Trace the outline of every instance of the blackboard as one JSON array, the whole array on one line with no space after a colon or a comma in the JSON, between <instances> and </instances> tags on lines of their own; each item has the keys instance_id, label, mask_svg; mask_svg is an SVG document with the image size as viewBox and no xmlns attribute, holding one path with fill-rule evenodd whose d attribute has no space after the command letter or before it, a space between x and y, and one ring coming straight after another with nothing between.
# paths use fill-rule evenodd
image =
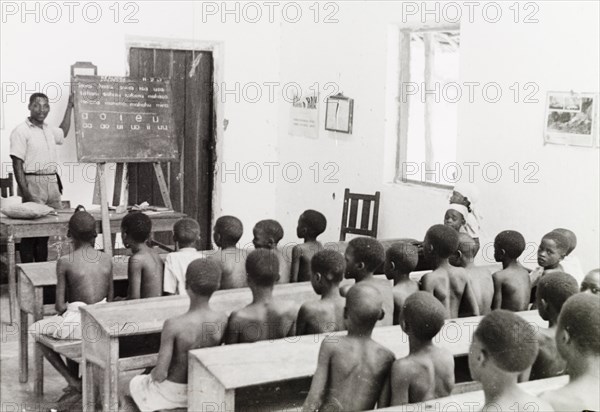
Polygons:
<instances>
[{"instance_id":1,"label":"blackboard","mask_svg":"<svg viewBox=\"0 0 600 412\"><path fill-rule=\"evenodd\" d=\"M172 96L170 83L168 79L148 78L139 79L123 77L95 76L74 76L73 80L75 129L77 146L77 154L79 162L155 162L176 160L178 157L177 142L174 130L172 111Z\"/></svg>"}]
</instances>

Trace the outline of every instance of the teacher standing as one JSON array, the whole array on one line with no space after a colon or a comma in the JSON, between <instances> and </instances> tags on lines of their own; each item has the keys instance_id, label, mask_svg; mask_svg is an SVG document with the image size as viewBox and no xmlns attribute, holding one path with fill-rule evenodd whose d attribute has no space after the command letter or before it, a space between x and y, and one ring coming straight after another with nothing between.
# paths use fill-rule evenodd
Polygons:
<instances>
[{"instance_id":1,"label":"teacher standing","mask_svg":"<svg viewBox=\"0 0 600 412\"><path fill-rule=\"evenodd\" d=\"M16 180L23 202L34 202L47 205L55 209L62 209L61 199L62 187L57 170L57 160L56 145L62 145L69 131L70 127L74 96L70 95L67 107L62 122L59 127L51 126L44 122L50 110L49 98L44 93L35 93L30 96L28 108L30 112L30 116L13 130L10 137L10 155ZM47 261L48 253L48 237L21 238L20 249L21 262L26 263Z\"/></svg>"}]
</instances>

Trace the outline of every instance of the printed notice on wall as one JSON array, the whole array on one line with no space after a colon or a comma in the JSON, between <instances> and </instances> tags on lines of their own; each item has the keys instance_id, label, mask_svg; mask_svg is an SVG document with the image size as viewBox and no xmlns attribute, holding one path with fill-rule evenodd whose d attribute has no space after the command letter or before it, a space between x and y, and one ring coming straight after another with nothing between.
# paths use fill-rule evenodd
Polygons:
<instances>
[{"instance_id":1,"label":"printed notice on wall","mask_svg":"<svg viewBox=\"0 0 600 412\"><path fill-rule=\"evenodd\" d=\"M319 130L318 124L318 93L310 96L296 96L293 100L290 112L289 134L295 136L307 137L310 138L317 139Z\"/></svg>"}]
</instances>

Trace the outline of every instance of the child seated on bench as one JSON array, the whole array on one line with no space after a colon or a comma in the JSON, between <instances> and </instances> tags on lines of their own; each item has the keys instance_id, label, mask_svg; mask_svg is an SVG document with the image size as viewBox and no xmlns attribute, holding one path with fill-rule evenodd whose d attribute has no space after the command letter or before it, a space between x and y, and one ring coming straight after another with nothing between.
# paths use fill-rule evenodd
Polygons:
<instances>
[{"instance_id":1,"label":"child seated on bench","mask_svg":"<svg viewBox=\"0 0 600 412\"><path fill-rule=\"evenodd\" d=\"M565 301L571 296L578 293L578 285L576 280L571 275L559 272L556 272L543 277L538 284L536 299L538 310L541 318L548 321L549 325L547 329L541 327L538 331L539 353L531 369L530 380L542 379L560 375L565 372L566 364L565 360L560 356L557 349L555 336L558 318Z\"/></svg>"},{"instance_id":2,"label":"child seated on bench","mask_svg":"<svg viewBox=\"0 0 600 412\"><path fill-rule=\"evenodd\" d=\"M327 225L327 221L324 215L317 211L313 210L305 210L299 218L296 231L298 238L304 239L304 243L294 246L292 250L292 259L291 282L302 282L311 280L311 266L310 264L312 256L323 249L321 242L317 241L317 237L325 231Z\"/></svg>"},{"instance_id":3,"label":"child seated on bench","mask_svg":"<svg viewBox=\"0 0 600 412\"><path fill-rule=\"evenodd\" d=\"M467 233L459 233L459 246L456 254L450 257L449 261L454 266L466 268L465 269L478 305L480 315L485 315L490 312L494 295L494 285L491 272L487 267L474 265L474 260L479 250L479 245Z\"/></svg>"},{"instance_id":4,"label":"child seated on bench","mask_svg":"<svg viewBox=\"0 0 600 412\"><path fill-rule=\"evenodd\" d=\"M469 365L471 376L482 384L485 398L485 404L483 410L496 410L505 411L514 410L525 411L531 409L539 411L552 411L549 404L530 394L523 391L517 384L519 375L531 367L538 353L538 343L535 337L535 330L526 320L510 311L499 309L491 312L482 319L474 333L469 352Z\"/></svg>"},{"instance_id":5,"label":"child seated on bench","mask_svg":"<svg viewBox=\"0 0 600 412\"><path fill-rule=\"evenodd\" d=\"M421 280L421 290L432 293L444 306L448 310L450 319L461 316L479 315L476 297L473 291L468 277L464 268L454 267L449 262L449 257L457 252L459 243L458 234L454 229L444 225L434 225L427 231L423 244L424 253L426 258L434 263L435 270L424 275ZM464 312L459 314L459 308L464 307Z\"/></svg>"},{"instance_id":6,"label":"child seated on bench","mask_svg":"<svg viewBox=\"0 0 600 412\"><path fill-rule=\"evenodd\" d=\"M468 215L468 211L467 207L460 204L450 204L447 209L445 213L444 220L444 225L452 228L460 233L465 231L464 227L466 223L465 217Z\"/></svg>"},{"instance_id":7,"label":"child seated on bench","mask_svg":"<svg viewBox=\"0 0 600 412\"><path fill-rule=\"evenodd\" d=\"M129 389L131 397L141 411L150 411L179 408L187 408L188 351L195 349L216 346L221 344L227 321L227 314L211 310L209 302L213 292L219 289L221 274L221 269L216 263L205 259L196 259L188 265L186 272L186 287L190 300L189 310L184 314L165 321L161 335L161 343L157 363L150 373L136 376L130 381Z\"/></svg>"},{"instance_id":8,"label":"child seated on bench","mask_svg":"<svg viewBox=\"0 0 600 412\"><path fill-rule=\"evenodd\" d=\"M596 295L600 295L600 269L594 269L587 274L582 281L580 291L583 292L590 293Z\"/></svg>"},{"instance_id":9,"label":"child seated on bench","mask_svg":"<svg viewBox=\"0 0 600 412\"><path fill-rule=\"evenodd\" d=\"M561 263L564 273L567 273L574 277L580 285L584 277L584 273L578 258L572 254L577 245L577 238L574 232L568 229L562 228L557 228L552 230L552 232L556 232L561 234L566 237L569 242L569 246L565 256Z\"/></svg>"},{"instance_id":10,"label":"child seated on bench","mask_svg":"<svg viewBox=\"0 0 600 412\"><path fill-rule=\"evenodd\" d=\"M389 394L389 372L395 357L391 351L372 339L371 334L376 322L383 318L383 302L380 292L369 282L362 282L353 286L347 293L344 317L348 332L347 336L339 336L334 341L324 338L319 352L317 369L313 377L309 393L303 407L303 411L359 411L373 409L376 403L384 404Z\"/></svg>"},{"instance_id":11,"label":"child seated on bench","mask_svg":"<svg viewBox=\"0 0 600 412\"><path fill-rule=\"evenodd\" d=\"M393 324L394 302L392 287L389 281L375 278L374 273L385 261L385 251L380 242L375 239L367 237L357 237L350 241L345 251L346 269L346 273L345 277L349 279L355 279L356 283L366 283L375 287L380 293L382 297L384 316L377 326L389 326Z\"/></svg>"},{"instance_id":12,"label":"child seated on bench","mask_svg":"<svg viewBox=\"0 0 600 412\"><path fill-rule=\"evenodd\" d=\"M391 372L391 405L398 405L425 401L449 395L454 387L454 359L452 354L446 350L435 346L432 341L444 325L444 321L448 316L445 308L437 299L427 292L416 292L407 298L403 308L401 324L403 331L409 336L409 355L394 362Z\"/></svg>"},{"instance_id":13,"label":"child seated on bench","mask_svg":"<svg viewBox=\"0 0 600 412\"><path fill-rule=\"evenodd\" d=\"M247 287L246 271L245 266L247 252L237 247L239 241L243 234L243 224L239 219L233 216L220 216L215 223L213 231L213 239L219 250L212 252L207 252L208 259L216 262L222 267L222 272L221 289L227 289Z\"/></svg>"},{"instance_id":14,"label":"child seated on bench","mask_svg":"<svg viewBox=\"0 0 600 412\"><path fill-rule=\"evenodd\" d=\"M248 274L248 284L253 296L253 302L239 310L232 312L230 316L225 339L225 343L230 344L254 342L264 340L278 339L295 335L295 323L298 312L297 305L288 301L272 299L273 288L279 277L279 266L278 255L273 250L263 249L257 249L249 254L246 261L246 270Z\"/></svg>"},{"instance_id":15,"label":"child seated on bench","mask_svg":"<svg viewBox=\"0 0 600 412\"><path fill-rule=\"evenodd\" d=\"M164 265L164 276L163 289L166 295L171 295L175 294L182 295L187 295L186 288L186 273L188 265L193 261L203 256L196 248L195 245L200 238L200 229L199 225L194 219L188 218L182 218L175 223L173 227L173 239L176 245L177 251L167 254Z\"/></svg>"},{"instance_id":16,"label":"child seated on bench","mask_svg":"<svg viewBox=\"0 0 600 412\"><path fill-rule=\"evenodd\" d=\"M290 263L281 251L277 249L278 244L284 235L283 229L279 222L271 219L258 221L253 229L253 244L256 249L264 249L273 251L279 262L279 283L290 283Z\"/></svg>"},{"instance_id":17,"label":"child seated on bench","mask_svg":"<svg viewBox=\"0 0 600 412\"><path fill-rule=\"evenodd\" d=\"M145 214L141 212L133 212L128 214L122 219L121 226L121 232L124 245L132 251L133 253L128 262L128 299L136 299L162 296L164 264L159 254L146 244L150 236L152 227L151 219Z\"/></svg>"},{"instance_id":18,"label":"child seated on bench","mask_svg":"<svg viewBox=\"0 0 600 412\"><path fill-rule=\"evenodd\" d=\"M530 300L530 282L528 270L521 265L517 259L523 252L526 246L525 239L519 232L511 230L506 230L499 233L494 240L494 257L496 261L502 263L503 269L497 272L492 275L494 287L494 296L492 304L492 309L502 309L514 311L520 311L527 310Z\"/></svg>"},{"instance_id":19,"label":"child seated on bench","mask_svg":"<svg viewBox=\"0 0 600 412\"><path fill-rule=\"evenodd\" d=\"M559 316L556 334L556 342L559 353L566 360L568 373L570 378L568 385L551 392L542 393L541 398L549 402L556 411L580 411L585 410L600 411L600 399L598 395L598 389L600 385L600 315L600 299L596 295L585 293L578 293L566 301Z\"/></svg>"},{"instance_id":20,"label":"child seated on bench","mask_svg":"<svg viewBox=\"0 0 600 412\"><path fill-rule=\"evenodd\" d=\"M346 300L340 294L339 285L343 278L345 270L345 264L344 257L336 251L330 250L324 250L315 254L311 259L312 286L316 293L321 296L320 300L306 302L302 305L298 314L296 332L297 336L309 334L330 332L344 330L343 312Z\"/></svg>"},{"instance_id":21,"label":"child seated on bench","mask_svg":"<svg viewBox=\"0 0 600 412\"><path fill-rule=\"evenodd\" d=\"M57 277L55 306L58 315L43 319L30 326L30 333L47 335L57 339L82 339L81 321L79 307L113 300L113 288L112 261L109 255L94 248L94 241L97 235L95 227L95 220L90 214L84 211L78 211L73 214L69 221L67 235L73 240L73 249L59 259L56 266ZM43 354L67 381L69 385L60 401L66 401L66 397L80 395L81 391L81 381L79 377L78 363L68 360L66 365L59 355L46 346L40 345Z\"/></svg>"},{"instance_id":22,"label":"child seated on bench","mask_svg":"<svg viewBox=\"0 0 600 412\"><path fill-rule=\"evenodd\" d=\"M394 284L393 288L394 310L393 324L396 325L400 324L400 319L405 300L411 295L419 290L418 283L410 279L409 275L416 267L418 263L418 247L408 243L398 242L393 244L387 249L384 270L387 279L393 280Z\"/></svg>"},{"instance_id":23,"label":"child seated on bench","mask_svg":"<svg viewBox=\"0 0 600 412\"><path fill-rule=\"evenodd\" d=\"M535 299L536 293L535 289L541 277L552 272L564 272L561 263L568 251L570 244L569 239L559 232L549 232L543 236L538 248L537 259L539 267L530 272L531 298L531 302L535 304Z\"/></svg>"}]
</instances>

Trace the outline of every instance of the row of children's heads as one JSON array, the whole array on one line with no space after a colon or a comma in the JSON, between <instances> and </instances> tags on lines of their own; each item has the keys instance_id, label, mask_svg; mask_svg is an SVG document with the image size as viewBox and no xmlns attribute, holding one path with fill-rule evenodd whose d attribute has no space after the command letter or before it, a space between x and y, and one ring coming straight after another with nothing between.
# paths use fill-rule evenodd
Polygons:
<instances>
[{"instance_id":1,"label":"row of children's heads","mask_svg":"<svg viewBox=\"0 0 600 412\"><path fill-rule=\"evenodd\" d=\"M540 285L543 290L538 290L537 299L545 305L540 308L540 314L547 320L546 309L559 312L556 337L556 342L559 353L570 365L587 361L587 359L600 356L600 317L596 314L600 313L600 298L591 294L577 292L577 282L569 275L562 273L556 273L542 278ZM469 355L469 364L472 376L476 380L484 381L501 373L518 374L531 366L537 357L538 349L538 341L535 329L521 317L512 312L504 310L495 310L483 318L475 332Z\"/></svg>"}]
</instances>

